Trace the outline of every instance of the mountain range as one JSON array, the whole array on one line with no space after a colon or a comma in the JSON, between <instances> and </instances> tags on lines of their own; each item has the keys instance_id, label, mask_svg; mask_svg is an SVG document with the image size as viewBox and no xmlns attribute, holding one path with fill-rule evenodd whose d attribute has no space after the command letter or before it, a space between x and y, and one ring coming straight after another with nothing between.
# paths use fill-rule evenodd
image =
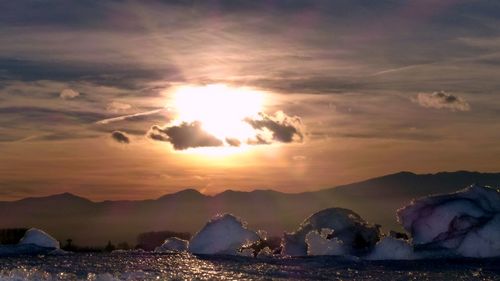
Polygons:
<instances>
[{"instance_id":1,"label":"mountain range","mask_svg":"<svg viewBox=\"0 0 500 281\"><path fill-rule=\"evenodd\" d=\"M189 189L150 200L124 201L108 201L96 202L68 193L59 194L45 197L27 198L21 200L0 202L0 228L36 227L46 231L62 241L70 238L79 245L101 246L108 241L134 243L138 234L142 232L168 230L195 233L213 216L218 213L233 213L248 222L249 228L265 230L269 235L281 235L283 231L293 231L309 215L324 208L341 207L350 209L358 213L369 222L381 224L384 230L392 229L402 231L396 219L396 210L409 203L412 199L433 194L453 192L473 184L487 185L496 187L500 186L500 173L459 172L442 172L434 174L416 174L409 172L401 172L350 184L313 192L295 193L284 193L271 190L258 190L247 192L228 190L213 196L205 195L193 189Z\"/></svg>"}]
</instances>

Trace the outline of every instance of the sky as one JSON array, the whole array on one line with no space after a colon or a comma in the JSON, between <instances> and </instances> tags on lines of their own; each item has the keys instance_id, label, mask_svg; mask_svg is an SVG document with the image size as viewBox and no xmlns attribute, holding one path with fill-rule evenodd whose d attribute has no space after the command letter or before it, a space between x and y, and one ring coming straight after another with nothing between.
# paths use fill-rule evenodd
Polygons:
<instances>
[{"instance_id":1,"label":"sky","mask_svg":"<svg viewBox=\"0 0 500 281\"><path fill-rule=\"evenodd\" d=\"M205 194L215 194L228 189L239 190L272 189L284 192L302 192L331 187L405 170L420 173L463 170L497 172L500 166L500 3L493 1L424 0L420 1L359 0L275 1L270 0L252 1L227 0L211 1L110 1L26 0L28 1L0 1L0 201L69 192L95 200L153 198L187 188L194 188Z\"/></svg>"}]
</instances>

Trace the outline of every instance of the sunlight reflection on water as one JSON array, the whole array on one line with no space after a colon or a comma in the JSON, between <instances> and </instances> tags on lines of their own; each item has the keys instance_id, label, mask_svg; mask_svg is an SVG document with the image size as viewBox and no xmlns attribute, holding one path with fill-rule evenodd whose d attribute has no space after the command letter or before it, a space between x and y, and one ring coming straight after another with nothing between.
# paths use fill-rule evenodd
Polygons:
<instances>
[{"instance_id":1,"label":"sunlight reflection on water","mask_svg":"<svg viewBox=\"0 0 500 281\"><path fill-rule=\"evenodd\" d=\"M435 265L436 261L408 261L376 262L356 261L330 257L297 258L289 259L255 259L242 257L214 256L196 256L185 254L119 253L121 254L77 254L62 256L45 256L0 258L0 280L187 280L346 280L500 280L500 259L480 260L445 260L439 261L439 269Z\"/></svg>"}]
</instances>

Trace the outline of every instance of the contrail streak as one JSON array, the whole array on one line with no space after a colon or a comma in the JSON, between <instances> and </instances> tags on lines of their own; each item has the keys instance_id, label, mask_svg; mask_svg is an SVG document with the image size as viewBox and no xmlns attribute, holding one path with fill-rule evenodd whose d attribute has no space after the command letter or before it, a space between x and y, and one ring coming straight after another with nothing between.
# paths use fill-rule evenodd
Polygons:
<instances>
[{"instance_id":1,"label":"contrail streak","mask_svg":"<svg viewBox=\"0 0 500 281\"><path fill-rule=\"evenodd\" d=\"M150 115L158 113L164 110L166 108L160 108L162 109L158 109L150 111L138 113L127 115L120 116L106 119L101 120L96 122L96 124L102 125L111 123L121 121L128 119L137 117Z\"/></svg>"}]
</instances>

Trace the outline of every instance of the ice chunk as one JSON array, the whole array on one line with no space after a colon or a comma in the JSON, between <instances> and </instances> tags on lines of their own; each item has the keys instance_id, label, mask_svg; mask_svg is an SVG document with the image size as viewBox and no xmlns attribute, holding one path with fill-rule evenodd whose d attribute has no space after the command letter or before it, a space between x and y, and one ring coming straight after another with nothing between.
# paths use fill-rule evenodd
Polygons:
<instances>
[{"instance_id":1,"label":"ice chunk","mask_svg":"<svg viewBox=\"0 0 500 281\"><path fill-rule=\"evenodd\" d=\"M391 237L385 237L375 245L375 247L372 252L365 257L365 259L372 260L403 260L414 259L417 257L414 253L413 247L408 241Z\"/></svg>"},{"instance_id":2,"label":"ice chunk","mask_svg":"<svg viewBox=\"0 0 500 281\"><path fill-rule=\"evenodd\" d=\"M237 255L241 254L240 249L245 245L253 243L261 239L257 233L246 228L246 224L244 223L238 218L230 214L223 215L219 215L210 220L192 239L189 244L189 251L198 254L220 254Z\"/></svg>"},{"instance_id":3,"label":"ice chunk","mask_svg":"<svg viewBox=\"0 0 500 281\"><path fill-rule=\"evenodd\" d=\"M270 247L265 247L258 253L257 257L261 258L266 257L271 257L273 256L273 252Z\"/></svg>"},{"instance_id":4,"label":"ice chunk","mask_svg":"<svg viewBox=\"0 0 500 281\"><path fill-rule=\"evenodd\" d=\"M251 243L248 243L242 246L240 250L241 251L243 255L247 255L248 252L251 252L254 257L260 257L264 256L271 255L273 254L273 250L270 249L275 248L278 246L274 243L277 242L274 238L270 239L264 238L262 236L266 234L259 231L257 232L260 238L259 240Z\"/></svg>"},{"instance_id":5,"label":"ice chunk","mask_svg":"<svg viewBox=\"0 0 500 281\"><path fill-rule=\"evenodd\" d=\"M176 251L178 252L183 251L187 251L189 243L187 240L184 240L176 237L172 237L165 240L163 244L155 249L154 251L157 252L169 252Z\"/></svg>"},{"instance_id":6,"label":"ice chunk","mask_svg":"<svg viewBox=\"0 0 500 281\"><path fill-rule=\"evenodd\" d=\"M344 255L345 253L343 242L339 240L335 237L331 239L326 238L333 233L333 230L327 229L323 229L321 233L315 230L311 231L306 235L307 253L309 255Z\"/></svg>"},{"instance_id":7,"label":"ice chunk","mask_svg":"<svg viewBox=\"0 0 500 281\"><path fill-rule=\"evenodd\" d=\"M500 192L496 189L474 185L455 193L433 196L414 200L410 205L398 210L398 218L406 230L411 233L415 245L425 249L447 249L454 253L469 257L487 257L500 256L500 224L499 220L500 210Z\"/></svg>"},{"instance_id":8,"label":"ice chunk","mask_svg":"<svg viewBox=\"0 0 500 281\"><path fill-rule=\"evenodd\" d=\"M0 256L21 255L46 254L59 254L63 252L59 247L59 242L49 235L41 230L34 228L28 230L18 244L14 245L0 245Z\"/></svg>"},{"instance_id":9,"label":"ice chunk","mask_svg":"<svg viewBox=\"0 0 500 281\"><path fill-rule=\"evenodd\" d=\"M500 256L500 213L499 213L480 228L469 231L458 247L457 252L463 256L468 257L495 257Z\"/></svg>"},{"instance_id":10,"label":"ice chunk","mask_svg":"<svg viewBox=\"0 0 500 281\"><path fill-rule=\"evenodd\" d=\"M48 234L41 230L34 228L30 228L25 234L18 244L22 245L27 244L32 244L41 247L59 249L60 245L58 241Z\"/></svg>"},{"instance_id":11,"label":"ice chunk","mask_svg":"<svg viewBox=\"0 0 500 281\"><path fill-rule=\"evenodd\" d=\"M237 254L239 255L249 257L254 257L254 251L252 249L248 248L244 249L243 249Z\"/></svg>"},{"instance_id":12,"label":"ice chunk","mask_svg":"<svg viewBox=\"0 0 500 281\"><path fill-rule=\"evenodd\" d=\"M306 237L312 230L319 234L323 228L330 229L334 232L324 239L330 240L336 238L338 242L343 244L343 252L348 255L361 255L371 250L376 243L380 238L379 226L369 224L365 221L357 214L350 210L339 208L331 208L323 210L312 215L301 224L298 230L293 233L285 233L282 241L283 247L282 254L292 256L305 256L308 252L308 246L306 242Z\"/></svg>"},{"instance_id":13,"label":"ice chunk","mask_svg":"<svg viewBox=\"0 0 500 281\"><path fill-rule=\"evenodd\" d=\"M72 252L66 251L62 249L58 248L57 248L53 250L48 253L48 254L57 256L62 255L68 255L72 254Z\"/></svg>"}]
</instances>

